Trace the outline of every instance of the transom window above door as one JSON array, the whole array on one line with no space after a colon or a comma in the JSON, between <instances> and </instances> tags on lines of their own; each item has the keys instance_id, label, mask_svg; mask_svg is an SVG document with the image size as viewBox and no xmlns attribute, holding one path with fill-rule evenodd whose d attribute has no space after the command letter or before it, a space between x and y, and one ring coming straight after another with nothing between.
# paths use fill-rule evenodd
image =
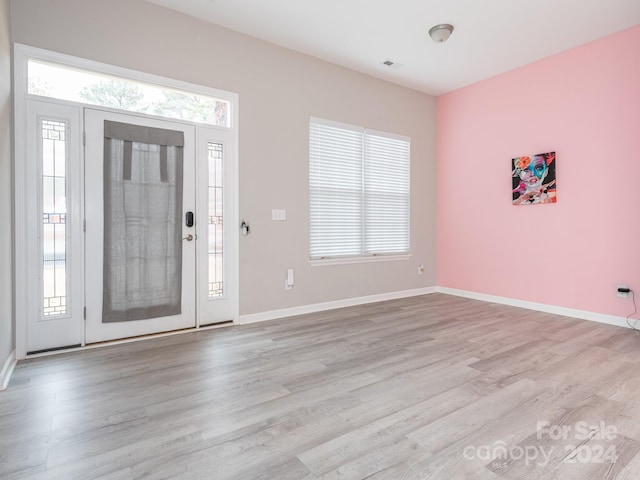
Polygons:
<instances>
[{"instance_id":1,"label":"transom window above door","mask_svg":"<svg viewBox=\"0 0 640 480\"><path fill-rule=\"evenodd\" d=\"M152 115L227 128L231 126L230 101L208 96L133 80L65 66L29 58L27 67L28 71L28 94L127 111Z\"/></svg>"}]
</instances>

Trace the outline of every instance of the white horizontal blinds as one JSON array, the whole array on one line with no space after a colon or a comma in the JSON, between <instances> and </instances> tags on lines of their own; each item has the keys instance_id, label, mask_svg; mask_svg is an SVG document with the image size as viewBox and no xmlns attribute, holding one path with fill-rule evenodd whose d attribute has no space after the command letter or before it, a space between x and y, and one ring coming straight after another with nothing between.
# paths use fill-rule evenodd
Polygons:
<instances>
[{"instance_id":1,"label":"white horizontal blinds","mask_svg":"<svg viewBox=\"0 0 640 480\"><path fill-rule=\"evenodd\" d=\"M410 241L410 142L408 138L314 118L310 122L310 259L366 256L409 253Z\"/></svg>"},{"instance_id":2,"label":"white horizontal blinds","mask_svg":"<svg viewBox=\"0 0 640 480\"><path fill-rule=\"evenodd\" d=\"M409 252L410 160L410 144L408 139L393 137L375 132L368 131L365 135L364 190L364 223L365 227L364 254L400 254Z\"/></svg>"},{"instance_id":3,"label":"white horizontal blinds","mask_svg":"<svg viewBox=\"0 0 640 480\"><path fill-rule=\"evenodd\" d=\"M363 131L341 126L317 119L312 119L310 123L310 173L309 177L310 199L310 258L315 259L331 257L357 256L362 254L363 219L363 192L362 188L363 174Z\"/></svg>"}]
</instances>

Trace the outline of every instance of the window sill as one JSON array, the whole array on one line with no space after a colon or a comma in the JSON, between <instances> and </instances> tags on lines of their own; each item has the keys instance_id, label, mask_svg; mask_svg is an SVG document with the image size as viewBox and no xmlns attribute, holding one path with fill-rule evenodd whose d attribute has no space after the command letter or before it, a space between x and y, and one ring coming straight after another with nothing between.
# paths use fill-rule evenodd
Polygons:
<instances>
[{"instance_id":1,"label":"window sill","mask_svg":"<svg viewBox=\"0 0 640 480\"><path fill-rule=\"evenodd\" d=\"M409 260L412 256L409 254L405 254L401 255L382 255L358 257L332 258L309 260L312 267L322 266L339 265L365 263L385 262L392 261L402 261Z\"/></svg>"}]
</instances>

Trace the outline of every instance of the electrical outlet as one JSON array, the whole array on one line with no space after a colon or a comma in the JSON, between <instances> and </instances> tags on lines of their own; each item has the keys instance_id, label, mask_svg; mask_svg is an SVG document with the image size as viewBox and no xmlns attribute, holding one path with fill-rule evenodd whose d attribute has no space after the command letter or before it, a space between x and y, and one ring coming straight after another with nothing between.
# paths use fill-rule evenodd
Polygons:
<instances>
[{"instance_id":1,"label":"electrical outlet","mask_svg":"<svg viewBox=\"0 0 640 480\"><path fill-rule=\"evenodd\" d=\"M626 285L618 285L617 288L617 296L623 298L625 298L629 296L630 290ZM625 291L620 291L622 290L627 290Z\"/></svg>"},{"instance_id":2,"label":"electrical outlet","mask_svg":"<svg viewBox=\"0 0 640 480\"><path fill-rule=\"evenodd\" d=\"M287 275L285 281L285 290L290 290L293 288L294 284L294 278L293 269L288 269L287 271Z\"/></svg>"}]
</instances>

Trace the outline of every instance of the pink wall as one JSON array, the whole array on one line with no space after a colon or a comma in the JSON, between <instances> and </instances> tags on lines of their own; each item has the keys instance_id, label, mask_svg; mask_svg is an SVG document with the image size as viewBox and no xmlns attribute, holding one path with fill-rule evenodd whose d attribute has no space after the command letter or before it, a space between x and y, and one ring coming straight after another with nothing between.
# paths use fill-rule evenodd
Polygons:
<instances>
[{"instance_id":1,"label":"pink wall","mask_svg":"<svg viewBox=\"0 0 640 480\"><path fill-rule=\"evenodd\" d=\"M625 316L633 310L631 300L617 298L616 285L623 283L640 292L640 25L439 97L437 103L438 192L437 197L437 284L441 286L606 314ZM557 204L511 206L511 157L556 150Z\"/></svg>"}]
</instances>

